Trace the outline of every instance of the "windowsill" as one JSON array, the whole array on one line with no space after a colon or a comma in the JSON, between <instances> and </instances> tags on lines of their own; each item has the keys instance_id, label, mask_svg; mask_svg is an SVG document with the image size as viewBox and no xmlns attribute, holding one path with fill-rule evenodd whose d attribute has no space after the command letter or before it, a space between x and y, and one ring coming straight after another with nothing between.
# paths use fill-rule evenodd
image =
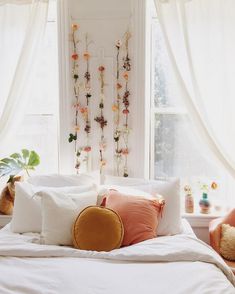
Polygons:
<instances>
[{"instance_id":1,"label":"windowsill","mask_svg":"<svg viewBox=\"0 0 235 294\"><path fill-rule=\"evenodd\" d=\"M190 213L182 213L182 218L184 218L189 222L192 227L208 227L211 220L224 216L225 212L224 211L220 211L218 212L214 212L207 214L201 214L200 212Z\"/></svg>"}]
</instances>

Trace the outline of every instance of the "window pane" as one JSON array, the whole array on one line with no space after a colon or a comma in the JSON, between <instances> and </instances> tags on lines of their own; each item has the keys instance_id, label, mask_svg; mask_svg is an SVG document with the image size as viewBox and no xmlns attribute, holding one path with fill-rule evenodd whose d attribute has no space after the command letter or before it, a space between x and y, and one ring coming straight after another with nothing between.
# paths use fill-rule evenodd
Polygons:
<instances>
[{"instance_id":1,"label":"window pane","mask_svg":"<svg viewBox=\"0 0 235 294\"><path fill-rule=\"evenodd\" d=\"M198 139L193 135L187 115L169 114L155 114L155 125L154 129L155 135L154 139L155 169L155 173L156 177L167 176L179 176L183 177L198 176L198 177L205 176L218 176L218 173L210 163L207 154L202 152L203 147Z\"/></svg>"},{"instance_id":2,"label":"window pane","mask_svg":"<svg viewBox=\"0 0 235 294\"><path fill-rule=\"evenodd\" d=\"M152 72L152 86L154 103L155 107L166 107L179 106L180 98L174 77L174 75L170 63L163 37L158 20L153 18L152 27L152 57L153 61Z\"/></svg>"}]
</instances>

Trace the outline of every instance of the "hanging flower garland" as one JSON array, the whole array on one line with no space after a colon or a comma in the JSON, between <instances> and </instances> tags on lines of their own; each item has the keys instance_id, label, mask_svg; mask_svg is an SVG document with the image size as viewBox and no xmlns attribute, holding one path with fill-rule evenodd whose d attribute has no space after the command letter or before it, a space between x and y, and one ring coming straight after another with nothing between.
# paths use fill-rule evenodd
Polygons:
<instances>
[{"instance_id":1,"label":"hanging flower garland","mask_svg":"<svg viewBox=\"0 0 235 294\"><path fill-rule=\"evenodd\" d=\"M85 41L85 51L83 55L86 65L86 70L84 76L84 87L85 93L86 107L81 108L80 110L83 116L85 123L84 131L86 134L86 139L87 139L85 148L83 146L83 150L86 154L84 161L86 162L87 168L87 172L88 170L88 166L90 153L92 148L91 149L90 142L91 123L90 120L90 100L92 96L91 93L91 84L90 63L90 58L91 56L89 52L89 45L91 44L91 40L90 43L88 39L88 34L86 34Z\"/></svg>"},{"instance_id":2,"label":"hanging flower garland","mask_svg":"<svg viewBox=\"0 0 235 294\"><path fill-rule=\"evenodd\" d=\"M74 127L74 132L70 133L69 136L68 140L70 143L74 142L75 154L75 168L79 173L80 164L80 160L81 150L78 146L78 136L80 129L79 120L80 98L80 94L79 73L79 50L78 45L79 41L77 36L77 32L79 28L80 27L76 24L72 24L72 37L73 51L71 56L72 62L72 69L73 87L73 91L75 99L74 108L75 112Z\"/></svg>"},{"instance_id":3,"label":"hanging flower garland","mask_svg":"<svg viewBox=\"0 0 235 294\"><path fill-rule=\"evenodd\" d=\"M129 41L131 37L131 35L129 31L128 30L125 34L125 55L123 59L123 67L124 73L123 71L123 76L125 83L125 88L122 101L123 103L123 107L124 107L122 111L124 118L124 124L122 134L124 144L124 148L122 148L122 154L124 157L125 162L124 164L123 175L124 177L128 177L128 165L129 145L129 136L130 132L129 123L129 115L130 111L129 110L130 102L129 97L130 99L129 81L131 68L131 61L129 55Z\"/></svg>"},{"instance_id":4,"label":"hanging flower garland","mask_svg":"<svg viewBox=\"0 0 235 294\"><path fill-rule=\"evenodd\" d=\"M105 100L104 91L105 84L104 79L104 75L105 67L101 65L98 69L99 73L100 89L100 99L99 106L100 112L99 116L95 117L94 120L100 125L101 133L99 146L100 164L100 174L102 174L104 166L106 165L106 162L104 158L104 153L107 145L106 140L104 136L104 127L107 126L107 121L104 117L103 113L104 107L104 98Z\"/></svg>"},{"instance_id":5,"label":"hanging flower garland","mask_svg":"<svg viewBox=\"0 0 235 294\"><path fill-rule=\"evenodd\" d=\"M115 127L114 132L115 152L116 170L116 172L119 177L120 171L120 166L122 159L122 150L120 147L121 128L120 127L120 113L121 95L120 90L121 92L122 86L120 80L120 68L119 59L120 51L122 44L121 40L116 41L116 48L117 52L116 57L116 98L114 103L112 107L112 111L114 112L114 123Z\"/></svg>"}]
</instances>

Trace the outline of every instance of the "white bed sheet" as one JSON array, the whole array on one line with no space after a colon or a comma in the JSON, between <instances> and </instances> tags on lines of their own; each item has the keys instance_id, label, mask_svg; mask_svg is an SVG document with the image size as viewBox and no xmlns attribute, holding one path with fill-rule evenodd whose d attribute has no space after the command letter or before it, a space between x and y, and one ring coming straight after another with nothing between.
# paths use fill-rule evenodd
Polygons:
<instances>
[{"instance_id":1,"label":"white bed sheet","mask_svg":"<svg viewBox=\"0 0 235 294\"><path fill-rule=\"evenodd\" d=\"M8 226L0 231L0 294L7 294L15 293L34 294L125 294L167 294L171 293L178 294L211 294L230 294L235 293L233 274L220 257L208 246L196 238L189 225L184 220L184 231L180 235L165 237L160 237L131 246L109 252L100 252L82 251L67 247L39 245L40 237L36 234L29 234L21 235L11 233Z\"/></svg>"}]
</instances>

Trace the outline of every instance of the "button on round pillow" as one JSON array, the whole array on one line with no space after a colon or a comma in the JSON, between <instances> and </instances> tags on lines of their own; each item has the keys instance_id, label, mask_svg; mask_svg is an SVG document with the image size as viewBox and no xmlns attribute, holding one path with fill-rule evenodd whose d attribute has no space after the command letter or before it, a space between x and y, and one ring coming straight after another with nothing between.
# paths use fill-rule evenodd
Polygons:
<instances>
[{"instance_id":1,"label":"button on round pillow","mask_svg":"<svg viewBox=\"0 0 235 294\"><path fill-rule=\"evenodd\" d=\"M84 250L105 251L110 251L114 249L120 248L123 239L124 231L122 221L117 213L111 209L95 206L90 206L81 211L76 220L73 227L73 243L76 248Z\"/></svg>"}]
</instances>

